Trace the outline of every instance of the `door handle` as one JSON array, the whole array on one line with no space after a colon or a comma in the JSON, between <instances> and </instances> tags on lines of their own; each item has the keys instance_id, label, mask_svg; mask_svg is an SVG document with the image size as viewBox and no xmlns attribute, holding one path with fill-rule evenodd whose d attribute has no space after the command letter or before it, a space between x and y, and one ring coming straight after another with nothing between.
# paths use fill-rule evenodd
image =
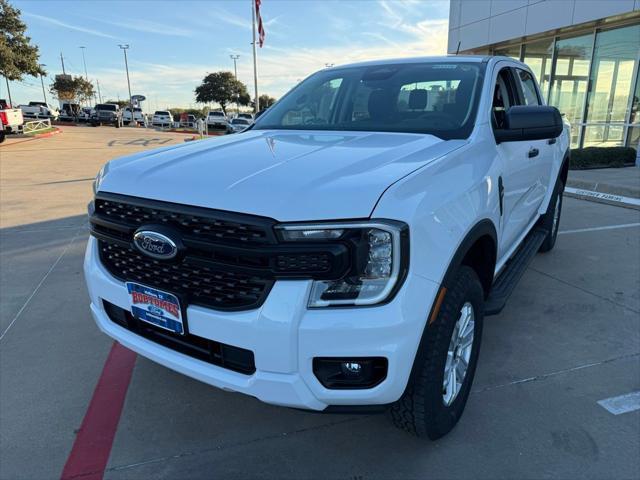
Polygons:
<instances>
[{"instance_id":1,"label":"door handle","mask_svg":"<svg viewBox=\"0 0 640 480\"><path fill-rule=\"evenodd\" d=\"M528 157L531 158L533 158L539 155L539 150L536 148L531 148L528 153Z\"/></svg>"},{"instance_id":2,"label":"door handle","mask_svg":"<svg viewBox=\"0 0 640 480\"><path fill-rule=\"evenodd\" d=\"M555 138L550 138L552 139L548 139L547 143L548 145L552 145L556 143L557 141L557 139Z\"/></svg>"}]
</instances>

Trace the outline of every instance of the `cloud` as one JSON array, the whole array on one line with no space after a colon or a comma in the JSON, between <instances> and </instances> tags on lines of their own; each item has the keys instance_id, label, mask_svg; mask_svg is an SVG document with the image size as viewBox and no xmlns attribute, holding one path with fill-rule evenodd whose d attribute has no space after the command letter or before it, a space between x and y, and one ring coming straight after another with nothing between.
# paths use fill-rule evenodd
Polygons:
<instances>
[{"instance_id":1,"label":"cloud","mask_svg":"<svg viewBox=\"0 0 640 480\"><path fill-rule=\"evenodd\" d=\"M140 32L150 33L159 35L189 37L193 36L193 31L171 25L164 24L142 19L137 19L134 21L121 19L121 20L114 21L91 17L85 17L92 20L101 22L110 25L122 28L133 30Z\"/></svg>"},{"instance_id":2,"label":"cloud","mask_svg":"<svg viewBox=\"0 0 640 480\"><path fill-rule=\"evenodd\" d=\"M114 39L118 40L119 38L115 36L93 29L88 28L76 25L69 24L56 19L51 17L35 14L27 12L23 12L23 15L49 24L68 29L100 37Z\"/></svg>"}]
</instances>

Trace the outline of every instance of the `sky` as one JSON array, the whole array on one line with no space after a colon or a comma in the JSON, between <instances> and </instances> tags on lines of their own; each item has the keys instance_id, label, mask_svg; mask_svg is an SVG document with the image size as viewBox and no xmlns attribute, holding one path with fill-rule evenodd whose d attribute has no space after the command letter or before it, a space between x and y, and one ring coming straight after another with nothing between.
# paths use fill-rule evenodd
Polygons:
<instances>
[{"instance_id":1,"label":"sky","mask_svg":"<svg viewBox=\"0 0 640 480\"><path fill-rule=\"evenodd\" d=\"M173 107L197 107L193 91L207 73L224 70L233 71L232 55L240 55L237 63L238 77L253 95L253 67L251 49L251 0L170 1L166 0L84 0L68 1L46 0L8 0L21 10L28 34L40 50L40 62L46 65L47 75L44 79L48 100L53 98L48 88L56 74L62 73L60 54L64 57L66 72L75 75L84 75L81 45L85 47L86 63L89 80L99 80L103 101L128 97L123 53L118 44L129 44L128 57L132 94L146 95L146 111ZM262 0L261 12L266 32L264 47L258 49L258 91L279 98L299 81L328 64L338 65L362 60L446 54L449 0ZM25 77L22 82L10 82L13 104L43 99L40 78ZM6 98L6 83L0 80L0 98Z\"/></svg>"}]
</instances>

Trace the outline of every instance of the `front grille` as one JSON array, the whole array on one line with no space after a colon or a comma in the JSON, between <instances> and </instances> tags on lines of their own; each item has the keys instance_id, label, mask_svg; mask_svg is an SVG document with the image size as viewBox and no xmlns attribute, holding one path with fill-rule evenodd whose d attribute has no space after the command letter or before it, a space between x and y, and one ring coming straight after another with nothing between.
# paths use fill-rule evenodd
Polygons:
<instances>
[{"instance_id":1,"label":"front grille","mask_svg":"<svg viewBox=\"0 0 640 480\"><path fill-rule=\"evenodd\" d=\"M268 218L143 199L101 192L96 197L90 220L92 235L97 238L101 263L116 279L139 283L178 295L183 306L196 305L223 311L235 311L259 308L263 304L276 279L340 279L350 267L351 263L348 246L341 243L295 245L279 243L274 232L276 221ZM180 244L175 259L159 260L142 253L133 243L134 233L140 228L165 231Z\"/></svg>"},{"instance_id":2,"label":"front grille","mask_svg":"<svg viewBox=\"0 0 640 480\"><path fill-rule=\"evenodd\" d=\"M196 259L191 260L187 259L179 263L168 263L150 258L129 247L126 247L100 240L99 245L101 262L110 273L120 280L136 282L165 291L177 294L184 303L225 310L233 310L253 308L262 304L272 285L272 280L250 275L232 272L226 269L198 264Z\"/></svg>"},{"instance_id":3,"label":"front grille","mask_svg":"<svg viewBox=\"0 0 640 480\"><path fill-rule=\"evenodd\" d=\"M95 204L95 212L107 219L134 229L146 224L171 225L179 227L186 237L197 237L199 241L205 241L220 243L264 245L275 242L269 226L264 221L251 223L235 221L225 217L225 212L216 212L206 215L200 214L196 208L187 208L176 205L165 209L146 205L144 200L137 204L114 200L96 199Z\"/></svg>"},{"instance_id":4,"label":"front grille","mask_svg":"<svg viewBox=\"0 0 640 480\"><path fill-rule=\"evenodd\" d=\"M256 370L255 366L254 355L252 351L210 340L188 333L181 335L164 330L137 319L129 312L103 299L103 304L108 317L113 322L129 330L150 340L184 354L221 367L247 375L252 375Z\"/></svg>"}]
</instances>

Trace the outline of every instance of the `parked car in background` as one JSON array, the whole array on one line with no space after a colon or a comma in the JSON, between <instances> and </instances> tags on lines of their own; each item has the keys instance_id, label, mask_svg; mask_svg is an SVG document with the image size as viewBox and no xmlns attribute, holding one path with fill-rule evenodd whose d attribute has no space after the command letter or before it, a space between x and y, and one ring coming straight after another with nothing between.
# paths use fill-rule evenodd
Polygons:
<instances>
[{"instance_id":1,"label":"parked car in background","mask_svg":"<svg viewBox=\"0 0 640 480\"><path fill-rule=\"evenodd\" d=\"M79 112L77 116L77 121L85 123L90 121L95 112L94 108L90 107L82 107ZM62 113L60 117L61 119L62 117Z\"/></svg>"},{"instance_id":2,"label":"parked car in background","mask_svg":"<svg viewBox=\"0 0 640 480\"><path fill-rule=\"evenodd\" d=\"M152 118L152 125L159 127L171 127L173 123L173 118L172 114L168 111L155 111L155 112Z\"/></svg>"},{"instance_id":3,"label":"parked car in background","mask_svg":"<svg viewBox=\"0 0 640 480\"><path fill-rule=\"evenodd\" d=\"M195 115L191 114L187 114L185 115L181 115L180 120L180 127L193 128L197 127L196 126L197 119Z\"/></svg>"},{"instance_id":4,"label":"parked car in background","mask_svg":"<svg viewBox=\"0 0 640 480\"><path fill-rule=\"evenodd\" d=\"M253 123L254 119L254 118L253 114L249 113L238 113L235 118L241 119L245 119L247 120L251 123Z\"/></svg>"},{"instance_id":5,"label":"parked car in background","mask_svg":"<svg viewBox=\"0 0 640 480\"><path fill-rule=\"evenodd\" d=\"M231 130L227 116L221 111L210 111L207 116L206 120L207 130L223 130L229 132Z\"/></svg>"},{"instance_id":6,"label":"parked car in background","mask_svg":"<svg viewBox=\"0 0 640 480\"><path fill-rule=\"evenodd\" d=\"M11 105L7 104L6 101L0 100L0 143L4 141L7 134L16 133L20 133L22 130L24 122L22 111L18 108L11 108Z\"/></svg>"},{"instance_id":7,"label":"parked car in background","mask_svg":"<svg viewBox=\"0 0 640 480\"><path fill-rule=\"evenodd\" d=\"M93 115L91 117L90 122L93 126L97 126L105 124L110 124L117 128L122 127L122 112L117 104L99 104L95 106Z\"/></svg>"},{"instance_id":8,"label":"parked car in background","mask_svg":"<svg viewBox=\"0 0 640 480\"><path fill-rule=\"evenodd\" d=\"M140 125L140 124L144 125L146 123L145 119L145 115L140 107L133 107L133 120L136 125ZM125 107L123 111L122 118L124 125L128 125L131 123L132 119L131 111L130 107Z\"/></svg>"},{"instance_id":9,"label":"parked car in background","mask_svg":"<svg viewBox=\"0 0 640 480\"><path fill-rule=\"evenodd\" d=\"M546 106L532 71L525 64L503 56L449 56L369 62L320 70L296 86L240 137L156 149L111 161L102 168L94 183L95 197L89 208L91 231L84 266L92 313L100 329L131 350L177 371L217 387L250 395L272 404L329 412L387 411L397 426L413 434L436 439L448 433L461 418L471 389L481 344L484 316L499 314L536 252L549 252L556 242L569 163L570 128L556 108ZM512 321L531 306L525 302L514 306ZM493 405L487 416L498 416L501 405ZM542 282L539 294L548 295L552 288ZM501 335L495 323L489 333Z\"/></svg>"},{"instance_id":10,"label":"parked car in background","mask_svg":"<svg viewBox=\"0 0 640 480\"><path fill-rule=\"evenodd\" d=\"M245 130L251 126L252 122L251 122L245 118L233 118L230 123L233 133L237 133L241 132Z\"/></svg>"},{"instance_id":11,"label":"parked car in background","mask_svg":"<svg viewBox=\"0 0 640 480\"><path fill-rule=\"evenodd\" d=\"M83 112L84 108L77 103L64 101L60 103L59 115L58 120L61 121L88 121L91 117L85 118Z\"/></svg>"},{"instance_id":12,"label":"parked car in background","mask_svg":"<svg viewBox=\"0 0 640 480\"><path fill-rule=\"evenodd\" d=\"M49 118L55 121L59 116L59 112L57 108L45 102L32 101L27 105L21 105L17 106L22 110L23 117L28 118Z\"/></svg>"}]
</instances>

